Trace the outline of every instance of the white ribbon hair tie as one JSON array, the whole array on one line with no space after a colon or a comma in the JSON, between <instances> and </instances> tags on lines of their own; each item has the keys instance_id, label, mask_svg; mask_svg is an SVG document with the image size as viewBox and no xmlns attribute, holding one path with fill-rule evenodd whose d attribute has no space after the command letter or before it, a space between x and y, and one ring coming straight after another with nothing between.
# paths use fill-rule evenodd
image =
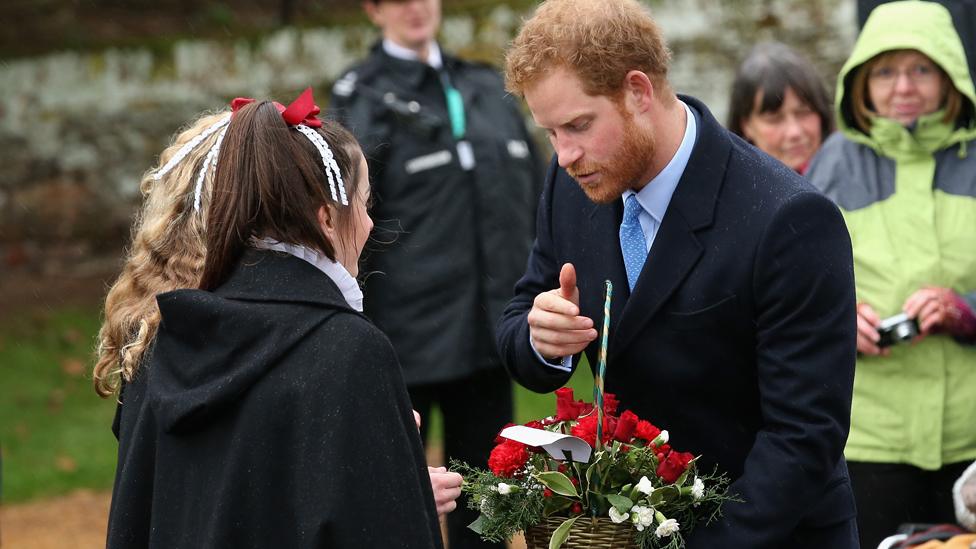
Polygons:
<instances>
[{"instance_id":1,"label":"white ribbon hair tie","mask_svg":"<svg viewBox=\"0 0 976 549\"><path fill-rule=\"evenodd\" d=\"M162 167L153 174L152 177L156 182L164 176L183 160L183 159L206 139L214 133L225 126L230 122L231 116L229 112L228 114L182 146L172 158Z\"/></svg>"},{"instance_id":2,"label":"white ribbon hair tie","mask_svg":"<svg viewBox=\"0 0 976 549\"><path fill-rule=\"evenodd\" d=\"M197 177L194 193L194 211L199 213L200 209L203 185L206 175L211 167L216 168L216 159L219 154L221 145L228 128L224 128L219 134L215 143L205 158L203 165Z\"/></svg>"},{"instance_id":3,"label":"white ribbon hair tie","mask_svg":"<svg viewBox=\"0 0 976 549\"><path fill-rule=\"evenodd\" d=\"M349 204L345 190L343 181L339 167L328 144L322 136L316 131L310 127L304 124L299 124L294 127L308 138L311 143L316 147L322 159L330 188L332 199L338 201L343 205ZM337 196L337 186L339 196Z\"/></svg>"},{"instance_id":4,"label":"white ribbon hair tie","mask_svg":"<svg viewBox=\"0 0 976 549\"><path fill-rule=\"evenodd\" d=\"M205 140L216 132L220 132L214 144L208 152L197 176L195 184L193 208L195 212L199 212L201 207L203 186L208 173L216 169L217 158L232 115L229 113L182 146L164 166L152 174L153 180L158 181L173 169ZM341 172L332 151L327 142L316 130L304 124L293 126L310 141L319 153L322 161L329 185L332 199L343 205L349 204Z\"/></svg>"}]
</instances>

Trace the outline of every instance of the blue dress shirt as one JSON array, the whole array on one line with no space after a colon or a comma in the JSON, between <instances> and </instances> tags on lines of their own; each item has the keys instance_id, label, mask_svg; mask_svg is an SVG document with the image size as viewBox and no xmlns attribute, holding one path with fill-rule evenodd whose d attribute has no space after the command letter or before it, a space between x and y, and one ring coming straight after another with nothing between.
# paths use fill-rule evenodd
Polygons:
<instances>
[{"instance_id":1,"label":"blue dress shirt","mask_svg":"<svg viewBox=\"0 0 976 549\"><path fill-rule=\"evenodd\" d=\"M664 169L638 192L628 189L622 195L621 200L625 201L631 195L635 195L643 210L638 217L648 250L650 250L676 187L688 164L697 136L697 123L696 116L686 104L682 103L686 113L686 126L682 140L676 152ZM533 343L532 347L540 361L550 367L570 372L572 368L572 356L563 357L558 364L547 361L538 353ZM645 261L645 268L653 268L653 264Z\"/></svg>"}]
</instances>

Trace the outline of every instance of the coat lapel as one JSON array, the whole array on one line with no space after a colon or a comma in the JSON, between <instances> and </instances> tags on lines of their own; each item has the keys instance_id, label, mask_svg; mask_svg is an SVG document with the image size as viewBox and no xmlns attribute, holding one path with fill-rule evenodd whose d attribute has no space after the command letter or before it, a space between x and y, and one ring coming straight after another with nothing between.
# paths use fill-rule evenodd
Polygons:
<instances>
[{"instance_id":1,"label":"coat lapel","mask_svg":"<svg viewBox=\"0 0 976 549\"><path fill-rule=\"evenodd\" d=\"M703 248L695 233L711 225L731 149L731 143L727 133L718 123L703 104L689 97L679 96L698 116L698 137L687 166L675 191L633 292L622 307L619 321L611 332L609 351L612 357L630 345L667 300L680 286L702 256ZM617 244L617 262L622 270L622 258ZM621 294L626 294L626 277Z\"/></svg>"},{"instance_id":2,"label":"coat lapel","mask_svg":"<svg viewBox=\"0 0 976 549\"><path fill-rule=\"evenodd\" d=\"M609 279L613 285L614 297L611 302L611 318L610 334L614 334L621 317L629 292L626 274L619 242L616 238L608 242L607 237L608 233L616 234L622 218L623 208L622 202L618 200L610 204L600 205L589 203L591 207L588 218L591 227L602 228L585 232L585 250L590 250L586 254L587 260L580 265L589 265L598 276L581 277L579 281L581 300L587 300L582 305L584 310L600 311L593 319L598 329L602 330L602 315L605 290L604 282Z\"/></svg>"},{"instance_id":3,"label":"coat lapel","mask_svg":"<svg viewBox=\"0 0 976 549\"><path fill-rule=\"evenodd\" d=\"M682 217L669 212L662 223L634 289L623 307L620 319L611 346L611 350L618 351L627 346L640 332L645 324L655 315L666 300L678 287L698 261L702 253L702 248L692 229Z\"/></svg>"}]
</instances>

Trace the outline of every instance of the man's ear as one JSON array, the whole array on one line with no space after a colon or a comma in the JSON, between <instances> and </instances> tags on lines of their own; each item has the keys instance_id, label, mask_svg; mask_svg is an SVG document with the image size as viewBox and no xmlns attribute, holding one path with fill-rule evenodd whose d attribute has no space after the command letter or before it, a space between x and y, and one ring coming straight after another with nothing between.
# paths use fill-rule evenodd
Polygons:
<instances>
[{"instance_id":1,"label":"man's ear","mask_svg":"<svg viewBox=\"0 0 976 549\"><path fill-rule=\"evenodd\" d=\"M626 101L638 112L645 112L651 108L657 90L646 73L636 70L631 70L625 75L623 86Z\"/></svg>"},{"instance_id":2,"label":"man's ear","mask_svg":"<svg viewBox=\"0 0 976 549\"><path fill-rule=\"evenodd\" d=\"M324 204L317 210L317 217L322 231L331 242L337 242L337 231L335 219L335 210L333 206L329 204Z\"/></svg>"},{"instance_id":3,"label":"man's ear","mask_svg":"<svg viewBox=\"0 0 976 549\"><path fill-rule=\"evenodd\" d=\"M364 10L371 22L378 27L382 27L382 15L379 9L377 2L370 0L364 0L362 3Z\"/></svg>"}]
</instances>

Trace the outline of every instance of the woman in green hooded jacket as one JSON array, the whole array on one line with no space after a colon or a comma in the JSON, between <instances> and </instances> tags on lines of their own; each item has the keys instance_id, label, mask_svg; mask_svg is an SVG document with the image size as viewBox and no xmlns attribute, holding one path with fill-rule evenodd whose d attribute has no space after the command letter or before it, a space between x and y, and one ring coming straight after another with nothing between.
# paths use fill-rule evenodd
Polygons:
<instances>
[{"instance_id":1,"label":"woman in green hooded jacket","mask_svg":"<svg viewBox=\"0 0 976 549\"><path fill-rule=\"evenodd\" d=\"M858 359L856 368L851 428L846 451L859 514L862 547L874 547L903 522L953 522L952 483L976 457L976 347L961 344L976 332L971 306L976 280L976 147L976 95L962 46L947 10L936 3L910 0L883 4L872 12L839 76L835 104L840 131L827 140L811 165L807 177L842 209L852 238L858 306ZM910 340L888 346L881 336L883 321L901 313L914 320L919 333Z\"/></svg>"}]
</instances>

